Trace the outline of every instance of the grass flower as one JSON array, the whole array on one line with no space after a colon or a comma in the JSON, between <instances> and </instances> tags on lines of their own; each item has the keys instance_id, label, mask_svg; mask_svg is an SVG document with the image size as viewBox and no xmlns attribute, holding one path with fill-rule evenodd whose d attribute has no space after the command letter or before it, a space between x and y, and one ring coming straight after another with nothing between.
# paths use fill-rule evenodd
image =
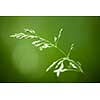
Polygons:
<instances>
[{"instance_id":1,"label":"grass flower","mask_svg":"<svg viewBox=\"0 0 100 100\"><path fill-rule=\"evenodd\" d=\"M63 30L63 28L61 28L58 33L58 36L54 36L54 43L53 43L48 40L41 37L37 34L36 33L34 30L30 29L24 29L24 32L20 33L16 33L12 35L10 35L11 38L22 39L31 39L33 40L32 43L33 46L39 48L40 52L41 51L45 49L50 48L52 47L56 49L61 53L63 54L63 57L58 59L50 64L46 70L46 72L47 72L53 68L53 67L56 68L52 71L57 74L55 75L58 77L61 75L59 74L64 72L71 71L82 72L83 74L83 71L81 67L81 64L77 61L75 61L71 58L70 57L72 51L74 47L74 44L71 44L70 48L68 52L69 53L66 53L61 49L58 47L58 43L61 37ZM68 62L68 66L65 66L64 63L66 61ZM70 67L70 68L68 67L69 65Z\"/></svg>"}]
</instances>

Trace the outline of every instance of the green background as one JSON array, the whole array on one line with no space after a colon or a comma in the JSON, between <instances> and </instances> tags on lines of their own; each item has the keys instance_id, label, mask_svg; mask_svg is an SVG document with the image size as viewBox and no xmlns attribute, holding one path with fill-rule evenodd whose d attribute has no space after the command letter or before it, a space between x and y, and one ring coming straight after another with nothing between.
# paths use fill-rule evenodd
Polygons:
<instances>
[{"instance_id":1,"label":"green background","mask_svg":"<svg viewBox=\"0 0 100 100\"><path fill-rule=\"evenodd\" d=\"M65 16L65 17L60 16L50 17L36 16L32 17L26 16L5 17L1 16L0 19L0 82L41 82L39 83L48 82L100 82L100 52L99 54L100 48L100 21L100 17L73 17L69 16L69 17ZM53 48L47 49L42 51L42 52L35 48L31 45L32 40L19 40L12 38L9 37L10 35L15 33L22 32L24 28L31 28L35 30L37 34L53 42L53 38L58 32L60 28L63 28L64 30L62 34L62 36L59 42L59 47L65 51L67 53L69 48L71 44L72 43L76 44L71 54L71 58L72 58L77 61L77 60L81 62L82 66L83 71L84 70L85 74L80 73L76 72L69 72L61 73L60 77L58 78L57 79L56 74L51 71L46 73L45 71L48 66L55 60L63 56L60 52Z\"/></svg>"}]
</instances>

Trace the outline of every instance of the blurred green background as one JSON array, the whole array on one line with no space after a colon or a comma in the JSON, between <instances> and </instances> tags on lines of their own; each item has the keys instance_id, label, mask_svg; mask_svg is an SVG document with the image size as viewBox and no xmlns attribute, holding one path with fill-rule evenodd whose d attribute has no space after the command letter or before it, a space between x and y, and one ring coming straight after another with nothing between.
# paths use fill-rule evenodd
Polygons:
<instances>
[{"instance_id":1,"label":"blurred green background","mask_svg":"<svg viewBox=\"0 0 100 100\"><path fill-rule=\"evenodd\" d=\"M33 16L35 17L29 16L19 16L7 17L1 16L0 19L0 82L37 82L41 83L48 82L94 82L100 82L100 52L99 54L100 48L100 17L77 17L79 16L74 17L68 16L70 17L64 16L54 16L56 17L50 16L46 17L42 16ZM52 48L44 50L42 52L35 48L31 45L32 40L19 40L12 38L9 37L10 35L15 33L22 32L24 28L34 29L39 35L53 42L53 38L58 32L60 28L63 28L64 30L62 34L62 36L59 42L59 47L65 51L66 52L68 52L69 46L70 48L71 43L75 43L75 47L72 52L71 54L71 58L72 58L77 61L77 60L81 62L82 66L83 71L84 70L85 74L74 72L69 72L61 73L60 77L58 79L56 76L52 71L46 73L45 71L48 66L55 60L56 60L61 57L63 57L63 55L59 53L56 49Z\"/></svg>"}]
</instances>

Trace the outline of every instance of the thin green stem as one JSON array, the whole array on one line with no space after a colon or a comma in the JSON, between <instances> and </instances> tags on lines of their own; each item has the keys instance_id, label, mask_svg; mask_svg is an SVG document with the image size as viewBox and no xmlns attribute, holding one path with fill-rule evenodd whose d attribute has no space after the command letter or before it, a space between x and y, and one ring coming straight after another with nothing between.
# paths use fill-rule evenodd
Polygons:
<instances>
[{"instance_id":1,"label":"thin green stem","mask_svg":"<svg viewBox=\"0 0 100 100\"><path fill-rule=\"evenodd\" d=\"M68 52L67 57L68 59L70 55L73 48L73 45L75 44L71 44L71 46Z\"/></svg>"},{"instance_id":2,"label":"thin green stem","mask_svg":"<svg viewBox=\"0 0 100 100\"><path fill-rule=\"evenodd\" d=\"M61 49L56 46L54 46L57 50L61 52L64 56L67 56L65 52Z\"/></svg>"}]
</instances>

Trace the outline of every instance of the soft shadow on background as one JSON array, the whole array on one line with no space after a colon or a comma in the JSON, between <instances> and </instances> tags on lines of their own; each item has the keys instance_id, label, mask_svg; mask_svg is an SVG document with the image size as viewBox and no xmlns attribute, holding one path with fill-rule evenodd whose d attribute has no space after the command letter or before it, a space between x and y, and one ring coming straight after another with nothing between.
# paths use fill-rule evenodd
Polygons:
<instances>
[{"instance_id":1,"label":"soft shadow on background","mask_svg":"<svg viewBox=\"0 0 100 100\"><path fill-rule=\"evenodd\" d=\"M38 16L32 17L25 16L19 17L21 16L11 17L2 17L4 16L0 17L0 82L41 82L39 83L48 82L100 82L100 76L99 78L100 72L100 52L99 54L100 48L100 21L100 17L63 17L59 16L51 17L36 17ZM41 52L36 48L34 48L31 44L31 40L21 40L13 39L9 37L10 35L15 33L22 32L24 28L31 28L35 30L39 35L51 41L53 41L53 37L57 34L59 29L62 28L64 29L62 36L59 42L59 47L63 49L66 53L67 52L71 44L71 43L75 43L75 47L72 52L71 55L72 58L77 61L78 60L80 61L82 65L82 69L84 70L85 74L74 72L66 72L61 74L59 78L56 77L55 73L51 73L53 72L51 71L47 73L45 71L48 66L55 60L63 56L57 51L53 48L47 49Z\"/></svg>"}]
</instances>

